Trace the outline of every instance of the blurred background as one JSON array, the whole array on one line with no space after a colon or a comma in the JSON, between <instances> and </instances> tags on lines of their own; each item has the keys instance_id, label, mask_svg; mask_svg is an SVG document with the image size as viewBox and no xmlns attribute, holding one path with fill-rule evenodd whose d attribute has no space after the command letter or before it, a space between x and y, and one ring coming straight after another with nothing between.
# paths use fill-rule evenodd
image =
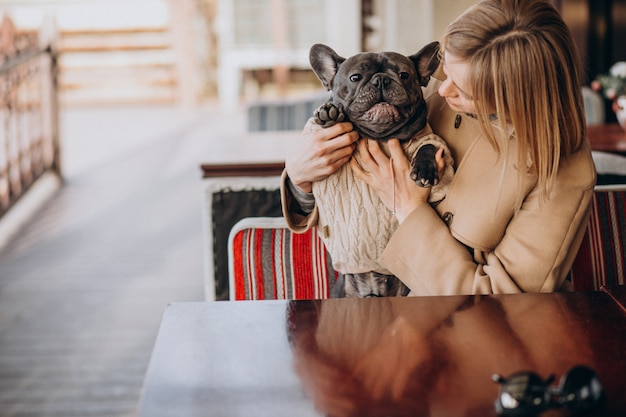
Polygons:
<instances>
[{"instance_id":1,"label":"blurred background","mask_svg":"<svg viewBox=\"0 0 626 417\"><path fill-rule=\"evenodd\" d=\"M341 2L302 0L56 0L2 0L0 5L19 31L46 31L46 36L55 36L60 56L60 91L62 103L68 105L131 102L167 102L191 106L214 100L231 109L246 99L303 94L319 88L319 83L309 70L308 50L314 42L328 43L341 54L348 55L364 50L396 50L410 54L440 35L448 22L466 8L473 1L400 1L350 0Z\"/></svg>"},{"instance_id":2,"label":"blurred background","mask_svg":"<svg viewBox=\"0 0 626 417\"><path fill-rule=\"evenodd\" d=\"M63 105L96 104L130 102L164 102L192 106L214 100L231 109L245 101L266 97L301 95L319 88L319 83L309 70L308 49L315 42L327 43L344 56L361 51L392 50L410 54L428 42L439 38L450 21L475 2L470 0L347 0L339 2L325 0L1 0L0 9L13 20L18 31L37 32L39 37L54 37L60 56L60 92ZM589 80L608 69L613 62L625 59L626 5L624 0L553 0L573 32L584 59L584 70Z\"/></svg>"},{"instance_id":3,"label":"blurred background","mask_svg":"<svg viewBox=\"0 0 626 417\"><path fill-rule=\"evenodd\" d=\"M393 50L410 55L442 35L448 23L476 1L463 0L0 0L0 323L0 417L126 417L134 415L163 310L169 302L211 299L205 296L207 241L211 240L206 217L203 164L280 163L297 144L299 133L314 108L328 96L309 68L308 53L312 43L326 43L345 57L361 51ZM581 53L585 85L619 61L626 60L626 0L552 0L571 29ZM616 120L607 99L600 123Z\"/></svg>"}]
</instances>

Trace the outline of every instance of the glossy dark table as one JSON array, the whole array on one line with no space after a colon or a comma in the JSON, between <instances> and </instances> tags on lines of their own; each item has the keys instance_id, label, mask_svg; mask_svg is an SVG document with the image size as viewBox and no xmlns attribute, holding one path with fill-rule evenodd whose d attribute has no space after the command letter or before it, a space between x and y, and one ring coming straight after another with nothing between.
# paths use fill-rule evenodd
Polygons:
<instances>
[{"instance_id":1,"label":"glossy dark table","mask_svg":"<svg viewBox=\"0 0 626 417\"><path fill-rule=\"evenodd\" d=\"M582 363L595 369L606 391L606 402L588 416L626 416L626 311L618 302L626 293L619 289L610 294L605 291L589 293L361 299L338 299L311 301L274 301L196 302L171 304L165 312L146 378L138 412L139 417L248 416L496 416L493 405L501 387L490 379L495 372L506 377L516 371L531 370L545 378L554 373L557 379L572 366ZM566 415L558 410L546 413L546 417Z\"/></svg>"},{"instance_id":2,"label":"glossy dark table","mask_svg":"<svg viewBox=\"0 0 626 417\"><path fill-rule=\"evenodd\" d=\"M626 154L626 132L618 123L613 123L607 124L587 127L587 134L593 150Z\"/></svg>"},{"instance_id":3,"label":"glossy dark table","mask_svg":"<svg viewBox=\"0 0 626 417\"><path fill-rule=\"evenodd\" d=\"M616 303L620 305L626 314L626 286L622 286L610 287L603 287L602 290L610 295Z\"/></svg>"}]
</instances>

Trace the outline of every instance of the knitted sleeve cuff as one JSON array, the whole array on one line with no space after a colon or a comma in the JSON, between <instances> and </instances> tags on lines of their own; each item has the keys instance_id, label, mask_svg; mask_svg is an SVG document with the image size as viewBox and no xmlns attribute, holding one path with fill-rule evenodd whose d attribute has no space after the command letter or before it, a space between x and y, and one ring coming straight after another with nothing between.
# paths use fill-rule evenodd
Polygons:
<instances>
[{"instance_id":1,"label":"knitted sleeve cuff","mask_svg":"<svg viewBox=\"0 0 626 417\"><path fill-rule=\"evenodd\" d=\"M287 184L289 192L291 193L294 199L298 204L302 214L307 215L312 212L315 206L315 199L313 193L308 193L303 191L296 186L287 177Z\"/></svg>"}]
</instances>

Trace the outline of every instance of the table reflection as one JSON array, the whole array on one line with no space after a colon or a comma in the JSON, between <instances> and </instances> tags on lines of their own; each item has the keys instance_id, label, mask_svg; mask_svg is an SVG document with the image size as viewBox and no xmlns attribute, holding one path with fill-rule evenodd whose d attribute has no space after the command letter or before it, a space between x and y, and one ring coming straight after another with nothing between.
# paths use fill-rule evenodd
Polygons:
<instances>
[{"instance_id":1,"label":"table reflection","mask_svg":"<svg viewBox=\"0 0 626 417\"><path fill-rule=\"evenodd\" d=\"M545 378L551 374L559 376L574 365L581 364L596 369L601 379L623 378L626 361L624 356L623 315L612 303L599 310L595 298L605 294L590 295L526 294L522 296L481 297L428 297L418 300L408 298L290 302L287 314L287 331L294 357L294 367L307 394L321 413L330 416L495 416L493 405L500 387L491 380L493 374L508 375L521 370L532 370ZM626 410L620 386L608 384L607 397L613 402L611 407L598 410L592 415L614 415L609 409ZM595 348L600 342L603 346L600 361ZM611 334L615 336L614 343L606 343ZM614 355L608 363L606 354Z\"/></svg>"}]
</instances>

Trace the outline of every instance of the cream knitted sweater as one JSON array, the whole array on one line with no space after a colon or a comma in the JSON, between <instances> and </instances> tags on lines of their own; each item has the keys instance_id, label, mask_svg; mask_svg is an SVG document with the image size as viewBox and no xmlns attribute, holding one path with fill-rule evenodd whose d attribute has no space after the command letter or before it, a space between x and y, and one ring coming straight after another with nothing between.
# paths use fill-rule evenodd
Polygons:
<instances>
[{"instance_id":1,"label":"cream knitted sweater","mask_svg":"<svg viewBox=\"0 0 626 417\"><path fill-rule=\"evenodd\" d=\"M384 274L391 274L377 262L398 226L396 218L367 184L355 177L349 164L345 164L342 168L324 180L313 183L313 192L319 214L318 231L332 258L334 269L342 273L360 273L372 271ZM410 160L421 146L432 143L436 148L444 147L446 167L439 184L432 188L430 198L431 204L443 200L454 173L453 162L450 151L444 141L427 126L410 140L404 143L403 147ZM390 155L385 141L383 148L388 155ZM359 156L355 153L354 157L359 161Z\"/></svg>"}]
</instances>

